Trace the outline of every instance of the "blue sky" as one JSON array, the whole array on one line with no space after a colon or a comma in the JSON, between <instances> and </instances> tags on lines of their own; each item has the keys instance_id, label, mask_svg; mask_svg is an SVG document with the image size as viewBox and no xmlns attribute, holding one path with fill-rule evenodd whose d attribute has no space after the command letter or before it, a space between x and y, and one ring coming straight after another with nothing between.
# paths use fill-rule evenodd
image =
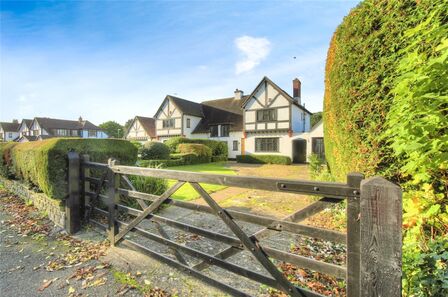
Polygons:
<instances>
[{"instance_id":1,"label":"blue sky","mask_svg":"<svg viewBox=\"0 0 448 297\"><path fill-rule=\"evenodd\" d=\"M238 88L249 94L265 74L286 91L292 92L292 79L298 77L302 82L302 102L313 112L322 110L324 86L324 70L326 54L331 36L337 26L358 1L96 1L55 1L21 2L1 1L0 40L0 120L4 121L41 116L76 120L80 115L97 124L111 119L123 123L136 115L153 116L167 93L195 101L233 96L233 91Z\"/></svg>"}]
</instances>

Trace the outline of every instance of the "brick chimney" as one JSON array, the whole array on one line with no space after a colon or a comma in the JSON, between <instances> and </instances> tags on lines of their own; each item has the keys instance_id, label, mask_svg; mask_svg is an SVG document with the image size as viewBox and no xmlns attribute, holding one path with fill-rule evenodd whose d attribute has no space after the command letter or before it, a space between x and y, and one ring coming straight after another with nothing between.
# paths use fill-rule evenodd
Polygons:
<instances>
[{"instance_id":1,"label":"brick chimney","mask_svg":"<svg viewBox=\"0 0 448 297\"><path fill-rule=\"evenodd\" d=\"M83 122L83 118L80 116L78 120L79 122Z\"/></svg>"},{"instance_id":2,"label":"brick chimney","mask_svg":"<svg viewBox=\"0 0 448 297\"><path fill-rule=\"evenodd\" d=\"M242 99L242 98L244 94L244 92L242 90L236 89L234 93L235 95L235 99L239 100Z\"/></svg>"},{"instance_id":3,"label":"brick chimney","mask_svg":"<svg viewBox=\"0 0 448 297\"><path fill-rule=\"evenodd\" d=\"M300 105L301 103L301 83L299 79L297 78L296 77L293 81L293 96L294 100L296 100Z\"/></svg>"},{"instance_id":4,"label":"brick chimney","mask_svg":"<svg viewBox=\"0 0 448 297\"><path fill-rule=\"evenodd\" d=\"M17 124L19 123L17 119L13 119L12 123Z\"/></svg>"}]
</instances>

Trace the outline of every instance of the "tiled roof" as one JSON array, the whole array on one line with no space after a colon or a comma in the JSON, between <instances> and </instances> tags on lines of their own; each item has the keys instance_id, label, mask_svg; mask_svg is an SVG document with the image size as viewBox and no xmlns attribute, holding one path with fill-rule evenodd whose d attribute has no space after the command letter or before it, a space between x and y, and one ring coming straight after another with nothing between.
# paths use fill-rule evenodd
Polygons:
<instances>
[{"instance_id":1,"label":"tiled roof","mask_svg":"<svg viewBox=\"0 0 448 297\"><path fill-rule=\"evenodd\" d=\"M155 119L147 117L137 116L136 117L141 124L148 136L152 137L156 137L156 130L155 123Z\"/></svg>"},{"instance_id":2,"label":"tiled roof","mask_svg":"<svg viewBox=\"0 0 448 297\"><path fill-rule=\"evenodd\" d=\"M181 112L185 114L199 117L203 117L202 108L201 109L201 104L195 102L180 98L169 95L166 97L168 98L179 108Z\"/></svg>"},{"instance_id":3,"label":"tiled roof","mask_svg":"<svg viewBox=\"0 0 448 297\"><path fill-rule=\"evenodd\" d=\"M50 134L52 129L71 129L76 130L80 129L89 130L100 130L102 129L88 121L77 121L57 119L47 118L36 117L35 119L39 124L42 128L44 128Z\"/></svg>"},{"instance_id":4,"label":"tiled roof","mask_svg":"<svg viewBox=\"0 0 448 297\"><path fill-rule=\"evenodd\" d=\"M5 132L17 132L17 131L19 127L19 123L2 122L0 122L0 126L2 127Z\"/></svg>"}]
</instances>

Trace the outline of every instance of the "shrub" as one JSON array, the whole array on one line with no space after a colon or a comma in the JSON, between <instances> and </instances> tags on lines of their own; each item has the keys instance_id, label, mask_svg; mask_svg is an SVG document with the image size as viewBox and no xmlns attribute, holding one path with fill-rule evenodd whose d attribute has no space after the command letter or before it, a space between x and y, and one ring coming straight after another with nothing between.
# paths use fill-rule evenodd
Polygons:
<instances>
[{"instance_id":1,"label":"shrub","mask_svg":"<svg viewBox=\"0 0 448 297\"><path fill-rule=\"evenodd\" d=\"M227 159L229 158L225 155L221 155L219 156L212 156L211 161L212 162L221 162L229 160Z\"/></svg>"},{"instance_id":2,"label":"shrub","mask_svg":"<svg viewBox=\"0 0 448 297\"><path fill-rule=\"evenodd\" d=\"M168 188L168 184L167 180L159 178L151 177L140 176L128 175L129 179L138 192L141 192L156 195L160 195L164 193ZM135 198L130 197L126 196L121 196L120 198L122 202L126 205L130 207L139 208L139 205Z\"/></svg>"},{"instance_id":3,"label":"shrub","mask_svg":"<svg viewBox=\"0 0 448 297\"><path fill-rule=\"evenodd\" d=\"M169 159L165 160L143 160L138 162L138 166L142 167L159 168L164 168L169 167L186 165L184 159Z\"/></svg>"},{"instance_id":4,"label":"shrub","mask_svg":"<svg viewBox=\"0 0 448 297\"><path fill-rule=\"evenodd\" d=\"M159 142L153 142L149 141L151 142L146 142L140 152L141 154L141 158L144 160L168 159L169 157L170 151L168 147L164 144Z\"/></svg>"},{"instance_id":5,"label":"shrub","mask_svg":"<svg viewBox=\"0 0 448 297\"><path fill-rule=\"evenodd\" d=\"M202 144L208 146L212 151L212 156L228 156L228 150L227 143L223 141L219 141L206 139L193 139L182 137L175 137L170 139L165 142L165 143L170 149L171 153L178 152L178 145L184 143L191 143Z\"/></svg>"},{"instance_id":6,"label":"shrub","mask_svg":"<svg viewBox=\"0 0 448 297\"><path fill-rule=\"evenodd\" d=\"M258 155L252 154L250 155L238 155L237 154L236 159L238 163L243 163L264 164L276 164L289 165L292 163L291 158L287 156L277 155Z\"/></svg>"},{"instance_id":7,"label":"shrub","mask_svg":"<svg viewBox=\"0 0 448 297\"><path fill-rule=\"evenodd\" d=\"M180 154L194 154L198 156L202 156L211 157L212 153L212 150L208 147L202 144L179 144L178 146L178 150Z\"/></svg>"},{"instance_id":8,"label":"shrub","mask_svg":"<svg viewBox=\"0 0 448 297\"><path fill-rule=\"evenodd\" d=\"M6 143L0 143L0 175L5 176L3 177L11 178L14 176L14 172L12 170L12 165L11 167L12 162L11 157L11 150L14 146L18 144L19 143L13 142L10 142Z\"/></svg>"},{"instance_id":9,"label":"shrub","mask_svg":"<svg viewBox=\"0 0 448 297\"><path fill-rule=\"evenodd\" d=\"M68 138L53 138L43 141L39 141L24 143L20 143L14 146L11 151L11 169L17 177L37 186L49 197L62 200L66 198L67 194L67 179L68 175L67 160L67 153L70 151L75 151L81 154L89 154L92 161L105 163L111 157L117 159L121 164L134 165L137 157L137 150L129 141L116 139L90 139Z\"/></svg>"}]
</instances>

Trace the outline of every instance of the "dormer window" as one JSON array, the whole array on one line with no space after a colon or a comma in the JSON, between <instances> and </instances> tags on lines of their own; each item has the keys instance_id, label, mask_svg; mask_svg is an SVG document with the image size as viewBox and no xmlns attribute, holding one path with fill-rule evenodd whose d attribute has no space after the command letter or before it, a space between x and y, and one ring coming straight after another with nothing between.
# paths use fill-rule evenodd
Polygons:
<instances>
[{"instance_id":1,"label":"dormer window","mask_svg":"<svg viewBox=\"0 0 448 297\"><path fill-rule=\"evenodd\" d=\"M175 124L175 120L173 119L165 119L167 120L163 120L163 128L174 128Z\"/></svg>"},{"instance_id":2,"label":"dormer window","mask_svg":"<svg viewBox=\"0 0 448 297\"><path fill-rule=\"evenodd\" d=\"M257 122L263 122L276 121L277 117L277 110L275 109L263 109L257 111Z\"/></svg>"}]
</instances>

